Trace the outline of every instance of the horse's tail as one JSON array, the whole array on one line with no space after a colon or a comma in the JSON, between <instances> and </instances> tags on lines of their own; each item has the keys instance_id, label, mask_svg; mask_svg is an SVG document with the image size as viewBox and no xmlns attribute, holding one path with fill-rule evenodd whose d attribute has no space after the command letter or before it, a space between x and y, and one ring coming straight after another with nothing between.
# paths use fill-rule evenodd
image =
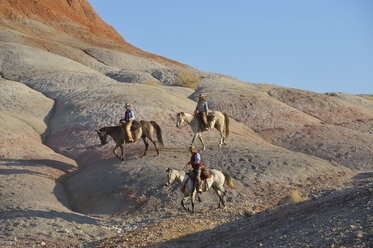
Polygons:
<instances>
[{"instance_id":1,"label":"horse's tail","mask_svg":"<svg viewBox=\"0 0 373 248\"><path fill-rule=\"evenodd\" d=\"M228 186L233 189L238 189L234 186L232 177L226 172L222 172L225 177L225 181Z\"/></svg>"},{"instance_id":2,"label":"horse's tail","mask_svg":"<svg viewBox=\"0 0 373 248\"><path fill-rule=\"evenodd\" d=\"M150 121L151 125L152 124L156 131L157 137L157 138L159 142L162 146L164 145L162 135L162 131L159 125L154 121Z\"/></svg>"},{"instance_id":3,"label":"horse's tail","mask_svg":"<svg viewBox=\"0 0 373 248\"><path fill-rule=\"evenodd\" d=\"M225 127L226 139L228 139L230 135L230 121L229 116L225 113L223 113L225 120Z\"/></svg>"}]
</instances>

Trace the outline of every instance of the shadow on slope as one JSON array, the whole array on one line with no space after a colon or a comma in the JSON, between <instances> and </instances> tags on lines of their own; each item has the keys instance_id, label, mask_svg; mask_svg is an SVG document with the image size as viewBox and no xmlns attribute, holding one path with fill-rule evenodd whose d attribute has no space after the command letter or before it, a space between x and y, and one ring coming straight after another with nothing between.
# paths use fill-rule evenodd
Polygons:
<instances>
[{"instance_id":1,"label":"shadow on slope","mask_svg":"<svg viewBox=\"0 0 373 248\"><path fill-rule=\"evenodd\" d=\"M57 218L60 218L69 222L75 222L79 224L99 224L97 220L89 217L73 213L61 212L53 210L45 211L39 210L35 210L19 209L21 210L0 211L0 215L2 216L2 219L26 218L33 218L38 217L40 218L51 219L53 220Z\"/></svg>"},{"instance_id":2,"label":"shadow on slope","mask_svg":"<svg viewBox=\"0 0 373 248\"><path fill-rule=\"evenodd\" d=\"M33 160L32 159L28 160L20 159L0 159L0 162L9 166L19 166L26 167L28 166L33 167L42 166L46 166L65 172L65 173L70 172L75 169L76 169L76 167L70 164L60 161L47 159Z\"/></svg>"},{"instance_id":3,"label":"shadow on slope","mask_svg":"<svg viewBox=\"0 0 373 248\"><path fill-rule=\"evenodd\" d=\"M151 241L145 246L150 247L218 247L222 245L226 247L282 247L297 246L306 247L310 246L321 247L346 246L349 247L370 247L373 243L373 237L371 229L373 222L370 210L372 206L371 198L372 194L372 180L364 185L358 185L353 188L327 194L317 199L311 200L298 204L285 205L273 210L267 210L251 216L247 213L246 218L241 218L236 221L221 225L213 229L209 229L199 232L193 233L167 241L155 244ZM186 225L196 225L196 221L193 223L183 223ZM205 223L198 222L202 227ZM178 225L178 229L183 228Z\"/></svg>"}]
</instances>

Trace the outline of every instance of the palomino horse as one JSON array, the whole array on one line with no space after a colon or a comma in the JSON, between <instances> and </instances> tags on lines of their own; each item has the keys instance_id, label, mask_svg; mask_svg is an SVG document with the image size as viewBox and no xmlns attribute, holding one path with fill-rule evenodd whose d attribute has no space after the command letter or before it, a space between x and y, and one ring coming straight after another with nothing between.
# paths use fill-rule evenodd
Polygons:
<instances>
[{"instance_id":1,"label":"palomino horse","mask_svg":"<svg viewBox=\"0 0 373 248\"><path fill-rule=\"evenodd\" d=\"M116 145L113 151L117 158L124 160L124 154L123 150L125 144L129 143L128 137L124 126L121 125L119 126L104 127L96 131L100 139L102 146L109 142L107 140L107 135L110 135L113 139L115 141ZM150 121L150 122L142 120L141 122L141 127L136 130L133 136L134 142L141 138L142 138L145 145L145 151L143 155L144 157L148 149L149 144L148 139L153 143L156 149L158 157L159 156L159 152L156 141L153 137L154 128L155 129L159 143L163 146L162 131L158 124L154 121ZM117 148L121 147L121 157L116 152Z\"/></svg>"},{"instance_id":2,"label":"palomino horse","mask_svg":"<svg viewBox=\"0 0 373 248\"><path fill-rule=\"evenodd\" d=\"M186 172L182 170L173 169L167 168L168 176L168 180L165 186L170 186L175 180L178 184L184 196L181 202L182 207L186 210L194 213L195 209L194 205L197 192L196 192L193 181L190 177ZM218 208L222 207L226 208L226 202L225 198L226 192L223 186L225 182L231 189L236 189L232 181L232 177L226 173L215 169L211 169L212 177L208 178L204 183L203 191L205 192L212 188L213 188L219 198L219 203ZM186 208L184 202L189 198L191 199L192 209Z\"/></svg>"},{"instance_id":3,"label":"palomino horse","mask_svg":"<svg viewBox=\"0 0 373 248\"><path fill-rule=\"evenodd\" d=\"M212 112L212 119L210 122L210 131L214 126L220 133L221 138L220 139L219 148L223 144L227 144L227 140L230 134L230 121L228 115L225 113L214 111L216 112ZM201 129L201 124L198 116L183 112L177 113L177 120L176 127L180 128L183 123L185 122L190 125L194 134L191 144L192 146L193 144L197 136L198 136L203 146L203 150L205 150L205 144L201 132L207 131Z\"/></svg>"}]
</instances>

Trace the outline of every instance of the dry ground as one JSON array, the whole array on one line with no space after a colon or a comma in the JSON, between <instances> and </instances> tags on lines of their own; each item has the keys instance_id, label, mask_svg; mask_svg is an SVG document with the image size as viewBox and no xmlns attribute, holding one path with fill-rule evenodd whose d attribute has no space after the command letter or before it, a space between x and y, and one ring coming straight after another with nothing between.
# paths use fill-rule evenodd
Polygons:
<instances>
[{"instance_id":1,"label":"dry ground","mask_svg":"<svg viewBox=\"0 0 373 248\"><path fill-rule=\"evenodd\" d=\"M322 94L264 84L247 83L231 77L200 71L162 57L144 52L127 43L110 27L100 19L85 0L25 1L4 0L0 4L0 247L30 247L34 246L63 247L71 246L78 247L107 245L171 247L237 246L248 247L263 246L370 247L372 242L372 220L371 213L373 157L373 107L370 92L363 95L352 95L341 93ZM204 134L208 149L200 152L206 166L226 171L232 175L238 190L228 190L228 211L216 210L217 198L212 192L203 195L195 216L185 212L180 207L181 194L176 187L164 188L167 167L182 169L189 158L188 149L192 136L189 126L176 129L176 112L193 112L198 93L207 93L210 109L229 113L232 133L227 146L217 148L219 136L216 130ZM161 156L157 157L151 144L149 156L141 157L145 146L140 142L126 146L126 161L122 163L112 154L113 140L101 147L95 129L105 126L116 125L124 113L124 104L133 103L137 119L155 120L162 128L165 146L161 150ZM197 89L172 86L181 70L200 77ZM291 196L298 192L298 197L302 203L294 204Z\"/></svg>"}]
</instances>

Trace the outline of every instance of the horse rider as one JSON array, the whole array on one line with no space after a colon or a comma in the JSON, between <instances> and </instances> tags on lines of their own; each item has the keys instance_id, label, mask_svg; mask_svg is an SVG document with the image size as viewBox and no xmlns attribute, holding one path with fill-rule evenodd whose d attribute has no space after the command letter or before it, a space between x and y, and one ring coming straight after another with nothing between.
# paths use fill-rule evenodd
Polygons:
<instances>
[{"instance_id":1,"label":"horse rider","mask_svg":"<svg viewBox=\"0 0 373 248\"><path fill-rule=\"evenodd\" d=\"M206 100L205 99L205 95L203 94L199 94L199 100L198 102L195 110L194 113L197 114L202 123L202 130L206 130L206 132L209 128L209 125L207 119L208 109L208 105Z\"/></svg>"},{"instance_id":2,"label":"horse rider","mask_svg":"<svg viewBox=\"0 0 373 248\"><path fill-rule=\"evenodd\" d=\"M121 122L124 121L125 123L125 128L128 138L129 142L133 142L134 141L132 136L131 127L133 123L134 119L135 121L135 116L132 108L130 104L128 102L125 106L126 109L124 118L120 120Z\"/></svg>"},{"instance_id":3,"label":"horse rider","mask_svg":"<svg viewBox=\"0 0 373 248\"><path fill-rule=\"evenodd\" d=\"M198 193L202 193L201 179L202 163L201 157L199 153L197 152L196 147L192 145L190 148L191 156L191 158L187 165L191 165L193 169L193 174L195 178L194 184L196 189Z\"/></svg>"}]
</instances>

